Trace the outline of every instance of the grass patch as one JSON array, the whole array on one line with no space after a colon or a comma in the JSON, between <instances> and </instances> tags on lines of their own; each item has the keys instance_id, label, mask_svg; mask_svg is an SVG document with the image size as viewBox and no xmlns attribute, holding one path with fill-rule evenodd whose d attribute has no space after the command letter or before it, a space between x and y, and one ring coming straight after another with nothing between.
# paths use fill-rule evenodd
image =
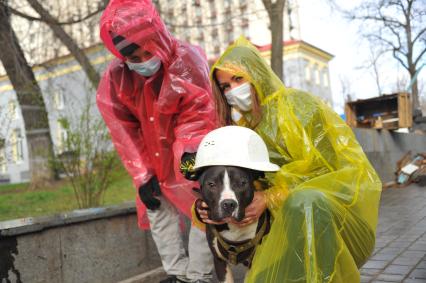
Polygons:
<instances>
[{"instance_id":1,"label":"grass patch","mask_svg":"<svg viewBox=\"0 0 426 283\"><path fill-rule=\"evenodd\" d=\"M32 190L28 189L28 184L4 185L0 185L0 221L28 217L44 216L73 210L78 208L73 189L69 183L65 181L60 181L44 189ZM126 201L134 201L136 193L129 175L122 169L115 173L113 179L111 186L106 190L103 202L103 206L123 203Z\"/></svg>"},{"instance_id":2,"label":"grass patch","mask_svg":"<svg viewBox=\"0 0 426 283\"><path fill-rule=\"evenodd\" d=\"M18 184L4 184L0 185L0 193L5 192L11 191L11 190L15 191L24 190L28 187L29 183L20 183Z\"/></svg>"}]
</instances>

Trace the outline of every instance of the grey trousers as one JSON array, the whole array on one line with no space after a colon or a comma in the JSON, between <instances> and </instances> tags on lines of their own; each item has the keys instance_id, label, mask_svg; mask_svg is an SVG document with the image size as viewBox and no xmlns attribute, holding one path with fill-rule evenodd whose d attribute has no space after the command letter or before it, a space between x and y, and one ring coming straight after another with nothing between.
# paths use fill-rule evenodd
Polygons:
<instances>
[{"instance_id":1,"label":"grey trousers","mask_svg":"<svg viewBox=\"0 0 426 283\"><path fill-rule=\"evenodd\" d=\"M179 214L174 206L162 197L158 197L162 203L158 210L147 210L148 217L150 222L151 232L158 251L160 255L163 267L168 275L175 275L180 279L185 281L192 282L199 280L210 282L212 276L213 262L213 258L206 239L205 233L192 225L189 235L188 252L188 256L185 250L181 233L179 222Z\"/></svg>"}]
</instances>

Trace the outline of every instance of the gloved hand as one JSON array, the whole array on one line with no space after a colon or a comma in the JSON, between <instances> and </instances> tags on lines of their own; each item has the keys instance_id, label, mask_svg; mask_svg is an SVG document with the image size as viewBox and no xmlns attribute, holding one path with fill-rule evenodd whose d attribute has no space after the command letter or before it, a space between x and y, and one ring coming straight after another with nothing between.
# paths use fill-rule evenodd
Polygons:
<instances>
[{"instance_id":1,"label":"gloved hand","mask_svg":"<svg viewBox=\"0 0 426 283\"><path fill-rule=\"evenodd\" d=\"M159 208L161 204L160 199L154 197L156 196L160 196L161 194L161 190L156 176L154 176L145 184L140 186L139 189L138 193L141 200L147 208L151 210L155 210Z\"/></svg>"},{"instance_id":2,"label":"gloved hand","mask_svg":"<svg viewBox=\"0 0 426 283\"><path fill-rule=\"evenodd\" d=\"M185 152L182 156L181 159L180 167L180 171L185 178L193 181L197 180L197 175L194 171L193 168L195 164L195 162L196 152L192 153Z\"/></svg>"},{"instance_id":3,"label":"gloved hand","mask_svg":"<svg viewBox=\"0 0 426 283\"><path fill-rule=\"evenodd\" d=\"M198 221L202 222L202 223L206 224L205 219L202 217L201 217L200 213L207 214L208 208L207 208L202 205L203 201L203 200L199 198L197 199L196 199L194 207L195 215L197 217Z\"/></svg>"}]
</instances>

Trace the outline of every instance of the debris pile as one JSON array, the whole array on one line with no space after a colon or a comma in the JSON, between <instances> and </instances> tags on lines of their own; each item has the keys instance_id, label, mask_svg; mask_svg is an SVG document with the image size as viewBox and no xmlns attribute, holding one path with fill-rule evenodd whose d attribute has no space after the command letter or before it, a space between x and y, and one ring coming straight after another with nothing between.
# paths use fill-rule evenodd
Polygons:
<instances>
[{"instance_id":1,"label":"debris pile","mask_svg":"<svg viewBox=\"0 0 426 283\"><path fill-rule=\"evenodd\" d=\"M396 180L395 182L398 187L403 187L407 186L412 183L417 183L422 186L426 186L426 153L418 153L413 156L411 155L411 151L408 151L397 163Z\"/></svg>"}]
</instances>

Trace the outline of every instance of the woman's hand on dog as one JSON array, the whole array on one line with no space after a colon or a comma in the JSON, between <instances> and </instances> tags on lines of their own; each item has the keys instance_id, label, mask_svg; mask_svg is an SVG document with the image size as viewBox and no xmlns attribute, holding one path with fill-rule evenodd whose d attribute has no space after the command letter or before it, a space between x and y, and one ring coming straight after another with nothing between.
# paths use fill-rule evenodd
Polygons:
<instances>
[{"instance_id":1,"label":"woman's hand on dog","mask_svg":"<svg viewBox=\"0 0 426 283\"><path fill-rule=\"evenodd\" d=\"M266 200L263 192L258 191L254 193L254 197L252 203L246 207L245 213L245 217L242 221L238 222L232 218L227 218L220 222L212 220L208 218L208 211L207 213L208 208L207 204L203 201L200 202L200 208L198 205L196 208L201 221L207 224L211 224L216 225L227 223L232 223L240 227L246 226L258 220L258 219L266 209Z\"/></svg>"},{"instance_id":2,"label":"woman's hand on dog","mask_svg":"<svg viewBox=\"0 0 426 283\"><path fill-rule=\"evenodd\" d=\"M246 207L245 212L245 217L242 221L238 222L237 222L233 219L232 218L232 223L240 227L243 227L253 223L253 222L257 221L262 214L265 210L267 206L266 205L266 198L265 200L264 192L260 191L255 191L253 200L250 205Z\"/></svg>"},{"instance_id":3,"label":"woman's hand on dog","mask_svg":"<svg viewBox=\"0 0 426 283\"><path fill-rule=\"evenodd\" d=\"M204 201L200 200L200 203L196 205L196 209L201 221L204 223L208 224L217 225L223 224L228 222L230 222L226 219L222 221L214 221L208 218L208 206Z\"/></svg>"}]
</instances>

